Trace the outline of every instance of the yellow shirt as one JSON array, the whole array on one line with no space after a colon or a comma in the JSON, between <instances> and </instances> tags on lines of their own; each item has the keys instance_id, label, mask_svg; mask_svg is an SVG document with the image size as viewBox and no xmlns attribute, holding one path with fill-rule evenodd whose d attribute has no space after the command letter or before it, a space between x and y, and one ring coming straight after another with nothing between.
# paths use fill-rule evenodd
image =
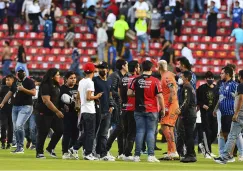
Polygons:
<instances>
[{"instance_id":1,"label":"yellow shirt","mask_svg":"<svg viewBox=\"0 0 243 171\"><path fill-rule=\"evenodd\" d=\"M129 28L129 27L126 21L122 20L117 20L114 24L113 29L114 27L114 37L118 39L124 39L125 37L125 33Z\"/></svg>"}]
</instances>

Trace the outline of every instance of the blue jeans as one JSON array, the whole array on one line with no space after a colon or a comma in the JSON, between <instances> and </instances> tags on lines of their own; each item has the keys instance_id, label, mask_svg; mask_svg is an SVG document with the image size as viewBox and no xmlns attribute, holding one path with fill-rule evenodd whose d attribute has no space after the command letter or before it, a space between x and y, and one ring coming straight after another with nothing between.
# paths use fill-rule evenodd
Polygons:
<instances>
[{"instance_id":1,"label":"blue jeans","mask_svg":"<svg viewBox=\"0 0 243 171\"><path fill-rule=\"evenodd\" d=\"M157 124L158 114L159 113L152 113L140 112L136 112L135 111L134 116L136 123L136 137L135 142L136 146L135 151L135 156L140 156L140 153L142 149L145 133L147 133L146 137L146 141L148 148L148 155L154 156L154 150L155 136L154 136Z\"/></svg>"},{"instance_id":2,"label":"blue jeans","mask_svg":"<svg viewBox=\"0 0 243 171\"><path fill-rule=\"evenodd\" d=\"M24 105L26 106L13 106L12 111L12 113L13 129L16 136L17 146L17 148L22 148L24 145L24 126L28 119L31 115L33 110L33 106L29 105Z\"/></svg>"},{"instance_id":3,"label":"blue jeans","mask_svg":"<svg viewBox=\"0 0 243 171\"><path fill-rule=\"evenodd\" d=\"M32 114L29 118L25 124L25 136L28 142L29 141L33 144L31 145L36 145L36 136L37 132L36 127L36 114Z\"/></svg>"},{"instance_id":4,"label":"blue jeans","mask_svg":"<svg viewBox=\"0 0 243 171\"><path fill-rule=\"evenodd\" d=\"M43 47L46 48L51 48L50 42L51 40L51 36L45 36L44 39Z\"/></svg>"},{"instance_id":5,"label":"blue jeans","mask_svg":"<svg viewBox=\"0 0 243 171\"><path fill-rule=\"evenodd\" d=\"M241 136L241 132L243 129L243 116L239 116L238 118L238 122L232 122L231 127L230 133L229 133L227 141L225 145L224 151L222 156L221 157L225 159L229 159L231 152L235 144L238 137Z\"/></svg>"},{"instance_id":6,"label":"blue jeans","mask_svg":"<svg viewBox=\"0 0 243 171\"><path fill-rule=\"evenodd\" d=\"M203 14L204 10L203 6L204 2L204 0L191 0L189 1L190 5L190 14L193 14L194 12L195 7L195 3L197 3L197 4L200 14Z\"/></svg>"},{"instance_id":7,"label":"blue jeans","mask_svg":"<svg viewBox=\"0 0 243 171\"><path fill-rule=\"evenodd\" d=\"M3 76L7 76L7 75L11 74L10 67L12 61L10 60L4 60L4 63L2 68Z\"/></svg>"},{"instance_id":8,"label":"blue jeans","mask_svg":"<svg viewBox=\"0 0 243 171\"><path fill-rule=\"evenodd\" d=\"M69 70L74 72L79 76L83 76L83 73L80 71L79 66L79 61L73 61L73 63L71 65Z\"/></svg>"},{"instance_id":9,"label":"blue jeans","mask_svg":"<svg viewBox=\"0 0 243 171\"><path fill-rule=\"evenodd\" d=\"M169 31L165 30L165 39L172 42L173 44L174 38L174 31Z\"/></svg>"},{"instance_id":10,"label":"blue jeans","mask_svg":"<svg viewBox=\"0 0 243 171\"><path fill-rule=\"evenodd\" d=\"M24 68L25 70L26 76L29 77L29 71L27 67L27 65L28 64L24 63L17 62L15 69L15 70L20 66Z\"/></svg>"},{"instance_id":11,"label":"blue jeans","mask_svg":"<svg viewBox=\"0 0 243 171\"><path fill-rule=\"evenodd\" d=\"M97 48L98 53L98 57L100 61L104 61L104 53L106 44L104 43L102 43L98 45Z\"/></svg>"},{"instance_id":12,"label":"blue jeans","mask_svg":"<svg viewBox=\"0 0 243 171\"><path fill-rule=\"evenodd\" d=\"M145 45L145 52L148 53L149 53L149 42L147 34L145 32L145 34L138 36L138 43L137 52L140 53L142 45L143 42Z\"/></svg>"},{"instance_id":13,"label":"blue jeans","mask_svg":"<svg viewBox=\"0 0 243 171\"><path fill-rule=\"evenodd\" d=\"M87 22L88 27L89 31L89 33L94 34L94 30L95 32L94 27L95 24L91 22Z\"/></svg>"}]
</instances>

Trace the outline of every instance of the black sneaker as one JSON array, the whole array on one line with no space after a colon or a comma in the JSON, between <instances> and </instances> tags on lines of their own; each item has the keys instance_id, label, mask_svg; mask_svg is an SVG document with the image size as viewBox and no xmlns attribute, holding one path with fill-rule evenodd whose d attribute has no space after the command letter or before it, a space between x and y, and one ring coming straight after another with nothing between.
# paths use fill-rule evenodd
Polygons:
<instances>
[{"instance_id":1,"label":"black sneaker","mask_svg":"<svg viewBox=\"0 0 243 171\"><path fill-rule=\"evenodd\" d=\"M219 157L218 158L214 158L214 161L217 163L222 164L226 164L227 162L227 160L222 159L224 158Z\"/></svg>"},{"instance_id":2,"label":"black sneaker","mask_svg":"<svg viewBox=\"0 0 243 171\"><path fill-rule=\"evenodd\" d=\"M24 149L22 148L17 148L17 149L11 152L11 153L16 154L24 154Z\"/></svg>"},{"instance_id":3,"label":"black sneaker","mask_svg":"<svg viewBox=\"0 0 243 171\"><path fill-rule=\"evenodd\" d=\"M6 143L2 143L1 149L6 149L5 144Z\"/></svg>"},{"instance_id":4,"label":"black sneaker","mask_svg":"<svg viewBox=\"0 0 243 171\"><path fill-rule=\"evenodd\" d=\"M6 149L10 149L11 147L10 143L9 145L8 143Z\"/></svg>"},{"instance_id":5,"label":"black sneaker","mask_svg":"<svg viewBox=\"0 0 243 171\"><path fill-rule=\"evenodd\" d=\"M181 159L180 162L184 163L188 163L195 162L197 161L196 157L190 157L186 156L186 157Z\"/></svg>"},{"instance_id":6,"label":"black sneaker","mask_svg":"<svg viewBox=\"0 0 243 171\"><path fill-rule=\"evenodd\" d=\"M36 157L38 159L45 159L47 158L43 155L45 154L37 154Z\"/></svg>"},{"instance_id":7,"label":"black sneaker","mask_svg":"<svg viewBox=\"0 0 243 171\"><path fill-rule=\"evenodd\" d=\"M155 146L154 150L159 151L163 150L162 149L156 146Z\"/></svg>"},{"instance_id":8,"label":"black sneaker","mask_svg":"<svg viewBox=\"0 0 243 171\"><path fill-rule=\"evenodd\" d=\"M51 157L56 158L57 158L56 154L52 148L52 150L46 149L46 150L50 155Z\"/></svg>"}]
</instances>

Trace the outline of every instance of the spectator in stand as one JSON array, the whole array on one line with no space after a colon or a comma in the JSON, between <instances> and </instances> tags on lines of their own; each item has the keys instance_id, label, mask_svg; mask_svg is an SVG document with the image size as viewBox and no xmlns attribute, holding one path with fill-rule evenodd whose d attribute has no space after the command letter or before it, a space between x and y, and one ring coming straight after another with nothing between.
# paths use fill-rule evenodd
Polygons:
<instances>
[{"instance_id":1,"label":"spectator in stand","mask_svg":"<svg viewBox=\"0 0 243 171\"><path fill-rule=\"evenodd\" d=\"M133 6L134 6L135 2L132 2L131 4L132 6L129 8L127 16L127 19L129 27L131 30L135 31L135 11Z\"/></svg>"},{"instance_id":2,"label":"spectator in stand","mask_svg":"<svg viewBox=\"0 0 243 171\"><path fill-rule=\"evenodd\" d=\"M240 28L242 28L243 11L243 10L241 7L240 9L239 2L240 1L236 1L235 3L235 7L233 8L232 15L232 31L234 28L234 24L237 23L238 23Z\"/></svg>"},{"instance_id":3,"label":"spectator in stand","mask_svg":"<svg viewBox=\"0 0 243 171\"><path fill-rule=\"evenodd\" d=\"M119 14L119 7L116 5L115 0L111 0L110 3L111 1L111 5L106 9L107 11L111 10L112 11L114 15L116 15L117 18Z\"/></svg>"},{"instance_id":4,"label":"spectator in stand","mask_svg":"<svg viewBox=\"0 0 243 171\"><path fill-rule=\"evenodd\" d=\"M77 15L80 15L82 10L80 9L82 9L83 1L84 0L76 0L72 1L75 3L75 10Z\"/></svg>"},{"instance_id":5,"label":"spectator in stand","mask_svg":"<svg viewBox=\"0 0 243 171\"><path fill-rule=\"evenodd\" d=\"M150 30L150 37L152 42L158 41L158 40L160 36L161 22L162 22L161 18L161 14L158 12L157 8L154 8L151 15Z\"/></svg>"},{"instance_id":6,"label":"spectator in stand","mask_svg":"<svg viewBox=\"0 0 243 171\"><path fill-rule=\"evenodd\" d=\"M40 7L42 12L43 10L43 14L49 13L49 11L51 7L52 0L39 0L39 3Z\"/></svg>"},{"instance_id":7,"label":"spectator in stand","mask_svg":"<svg viewBox=\"0 0 243 171\"><path fill-rule=\"evenodd\" d=\"M125 0L125 1L121 3L119 11L119 14L122 15L126 16L126 20L127 19L128 11L131 6L131 4L132 3L128 2L128 0Z\"/></svg>"},{"instance_id":8,"label":"spectator in stand","mask_svg":"<svg viewBox=\"0 0 243 171\"><path fill-rule=\"evenodd\" d=\"M239 24L237 23L234 24L235 29L232 31L231 36L229 39L229 42L231 38L234 37L236 38L235 47L235 52L236 58L238 61L241 60L240 55L240 47L243 46L243 29L241 28L239 28Z\"/></svg>"},{"instance_id":9,"label":"spectator in stand","mask_svg":"<svg viewBox=\"0 0 243 171\"><path fill-rule=\"evenodd\" d=\"M45 14L44 21L45 19L44 32L44 40L43 47L46 48L51 48L51 47L50 43L52 35L53 27L52 21L49 19L51 17L47 14Z\"/></svg>"},{"instance_id":10,"label":"spectator in stand","mask_svg":"<svg viewBox=\"0 0 243 171\"><path fill-rule=\"evenodd\" d=\"M133 7L134 7L135 11L140 10L148 12L149 11L149 7L147 3L147 2L144 1L146 0L140 0L136 1L136 2Z\"/></svg>"},{"instance_id":11,"label":"spectator in stand","mask_svg":"<svg viewBox=\"0 0 243 171\"><path fill-rule=\"evenodd\" d=\"M94 34L95 29L94 31L94 29L96 22L97 15L96 14L95 6L93 5L91 5L88 9L86 15L87 23L89 30L90 33L93 34Z\"/></svg>"},{"instance_id":12,"label":"spectator in stand","mask_svg":"<svg viewBox=\"0 0 243 171\"><path fill-rule=\"evenodd\" d=\"M30 5L34 4L33 3L33 0L24 0L22 7L22 16L26 17L25 18L26 23L29 24L30 20L29 19L28 12L29 14L29 9ZM29 30L29 26L27 26L28 28Z\"/></svg>"},{"instance_id":13,"label":"spectator in stand","mask_svg":"<svg viewBox=\"0 0 243 171\"><path fill-rule=\"evenodd\" d=\"M197 62L196 61L193 57L193 55L191 49L190 50L187 46L187 42L183 42L181 51L181 55L185 57L189 60L190 64L193 65Z\"/></svg>"},{"instance_id":14,"label":"spectator in stand","mask_svg":"<svg viewBox=\"0 0 243 171\"><path fill-rule=\"evenodd\" d=\"M113 13L111 9L110 11L109 9L107 19L106 18L107 28L108 26L106 33L107 31L108 41L110 43L114 42L113 41L112 39L113 35L113 28L114 24L116 21L116 17Z\"/></svg>"},{"instance_id":15,"label":"spectator in stand","mask_svg":"<svg viewBox=\"0 0 243 171\"><path fill-rule=\"evenodd\" d=\"M162 15L163 22L165 25L165 36L166 40L170 40L173 44L174 38L174 30L175 18L174 14L170 11L170 7L168 6L165 7L165 12L163 16Z\"/></svg>"},{"instance_id":16,"label":"spectator in stand","mask_svg":"<svg viewBox=\"0 0 243 171\"><path fill-rule=\"evenodd\" d=\"M118 7L120 7L121 4L125 2L125 0L114 0Z\"/></svg>"},{"instance_id":17,"label":"spectator in stand","mask_svg":"<svg viewBox=\"0 0 243 171\"><path fill-rule=\"evenodd\" d=\"M53 33L56 32L57 21L61 19L60 18L62 15L62 13L59 7L57 7L53 2L51 5L50 14L51 20L53 24Z\"/></svg>"},{"instance_id":18,"label":"spectator in stand","mask_svg":"<svg viewBox=\"0 0 243 171\"><path fill-rule=\"evenodd\" d=\"M175 58L174 51L171 41L167 41L169 42L166 42L165 48L163 50L163 54L161 58L161 60L165 60L167 62L168 66L168 71L169 71L173 72L174 70L174 66L173 68L175 61L174 63Z\"/></svg>"},{"instance_id":19,"label":"spectator in stand","mask_svg":"<svg viewBox=\"0 0 243 171\"><path fill-rule=\"evenodd\" d=\"M125 34L128 29L129 31L129 27L126 21L125 20L125 16L123 15L121 15L119 20L117 20L114 24L113 29L114 27L114 36L117 42L117 47L116 47L118 54L119 58L120 57L122 53L123 45L125 37Z\"/></svg>"},{"instance_id":20,"label":"spectator in stand","mask_svg":"<svg viewBox=\"0 0 243 171\"><path fill-rule=\"evenodd\" d=\"M5 76L9 75L11 74L10 67L12 61L11 58L11 54L12 56L10 49L10 43L7 41L5 41L4 46L2 53L2 75Z\"/></svg>"},{"instance_id":21,"label":"spectator in stand","mask_svg":"<svg viewBox=\"0 0 243 171\"><path fill-rule=\"evenodd\" d=\"M16 17L17 11L17 5L15 1L16 0L12 0L9 2L9 6L7 6L7 20L8 18L7 22L8 26L9 36L14 36L14 21Z\"/></svg>"},{"instance_id":22,"label":"spectator in stand","mask_svg":"<svg viewBox=\"0 0 243 171\"><path fill-rule=\"evenodd\" d=\"M104 61L104 53L106 44L108 40L108 37L105 29L104 28L103 23L99 23L98 25L97 23L97 29L98 27L97 34L97 45L98 57L100 61Z\"/></svg>"},{"instance_id":23,"label":"spectator in stand","mask_svg":"<svg viewBox=\"0 0 243 171\"><path fill-rule=\"evenodd\" d=\"M182 23L183 17L185 13L184 9L183 8L183 4L178 0L176 2L176 6L174 11L175 17L175 21L176 19L175 24L175 35L177 36L181 36Z\"/></svg>"},{"instance_id":24,"label":"spectator in stand","mask_svg":"<svg viewBox=\"0 0 243 171\"><path fill-rule=\"evenodd\" d=\"M16 56L17 63L15 69L16 69L21 66L25 69L26 76L29 77L29 72L27 66L27 61L26 56L25 49L21 43L19 41L18 43L18 47L19 45L18 51L17 58Z\"/></svg>"},{"instance_id":25,"label":"spectator in stand","mask_svg":"<svg viewBox=\"0 0 243 171\"><path fill-rule=\"evenodd\" d=\"M80 60L80 55L81 55L79 50L78 47L78 42L75 41L74 43L74 47L72 53L72 63L70 67L70 71L76 72L75 73L79 76L81 76L81 72L79 68Z\"/></svg>"},{"instance_id":26,"label":"spectator in stand","mask_svg":"<svg viewBox=\"0 0 243 171\"><path fill-rule=\"evenodd\" d=\"M64 0L63 3L63 9L65 10L69 10L70 8L70 0Z\"/></svg>"},{"instance_id":27,"label":"spectator in stand","mask_svg":"<svg viewBox=\"0 0 243 171\"><path fill-rule=\"evenodd\" d=\"M115 46L111 43L108 42L108 66L110 70L111 68L114 72L116 67L115 64L116 64L117 52Z\"/></svg>"},{"instance_id":28,"label":"spectator in stand","mask_svg":"<svg viewBox=\"0 0 243 171\"><path fill-rule=\"evenodd\" d=\"M211 4L209 8L208 9L207 25L207 36L214 37L216 36L217 28L217 15L219 12L218 8L215 5L215 1L211 1Z\"/></svg>"},{"instance_id":29,"label":"spectator in stand","mask_svg":"<svg viewBox=\"0 0 243 171\"><path fill-rule=\"evenodd\" d=\"M189 17L191 18L193 13L194 13L195 8L195 4L197 4L198 9L200 13L200 18L202 18L204 10L203 11L204 6L203 5L202 0L189 0L190 6L190 13Z\"/></svg>"},{"instance_id":30,"label":"spectator in stand","mask_svg":"<svg viewBox=\"0 0 243 171\"><path fill-rule=\"evenodd\" d=\"M67 17L66 15L67 27L67 32L65 36L65 43L66 47L70 47L71 46L72 48L73 44L73 41L75 37L75 27L73 23L72 22L71 16L69 14Z\"/></svg>"},{"instance_id":31,"label":"spectator in stand","mask_svg":"<svg viewBox=\"0 0 243 171\"><path fill-rule=\"evenodd\" d=\"M105 10L109 5L110 7L110 0L103 0L102 4L102 8Z\"/></svg>"},{"instance_id":32,"label":"spectator in stand","mask_svg":"<svg viewBox=\"0 0 243 171\"><path fill-rule=\"evenodd\" d=\"M33 30L31 31L36 32L38 33L39 32L38 25L40 24L39 17L43 17L41 16L41 12L40 7L38 3L38 0L34 0L33 2L34 3L30 5L29 8L28 14L29 18L31 21L33 25Z\"/></svg>"},{"instance_id":33,"label":"spectator in stand","mask_svg":"<svg viewBox=\"0 0 243 171\"><path fill-rule=\"evenodd\" d=\"M227 0L227 16L230 17L232 13L231 12L233 11L231 11L233 3L234 3L234 7L235 6L235 2L238 1L240 2L240 7L243 8L243 1L241 0ZM211 3L209 1L211 0L208 0L208 5ZM219 9L221 8L217 6L217 2L216 5L218 8ZM220 4L220 0L216 0L219 1Z\"/></svg>"},{"instance_id":34,"label":"spectator in stand","mask_svg":"<svg viewBox=\"0 0 243 171\"><path fill-rule=\"evenodd\" d=\"M132 55L130 48L130 44L129 43L125 43L125 50L123 56L122 56L124 60L126 60L128 62L132 61L133 58Z\"/></svg>"},{"instance_id":35,"label":"spectator in stand","mask_svg":"<svg viewBox=\"0 0 243 171\"><path fill-rule=\"evenodd\" d=\"M0 1L0 24L3 24L3 21L5 17L5 2L4 1Z\"/></svg>"},{"instance_id":36,"label":"spectator in stand","mask_svg":"<svg viewBox=\"0 0 243 171\"><path fill-rule=\"evenodd\" d=\"M141 48L143 43L145 44L145 56L148 56L149 54L149 39L147 33L147 24L146 19L143 19L139 18L136 23L135 25L135 29L137 33L138 44L137 51L137 56L141 56L140 55Z\"/></svg>"},{"instance_id":37,"label":"spectator in stand","mask_svg":"<svg viewBox=\"0 0 243 171\"><path fill-rule=\"evenodd\" d=\"M219 9L221 8L221 0L213 0L215 2L215 6ZM211 3L212 0L208 0L207 1L207 7L210 7ZM235 1L237 0L233 0ZM239 0L241 1L243 0ZM229 0L229 1L230 1L231 0Z\"/></svg>"},{"instance_id":38,"label":"spectator in stand","mask_svg":"<svg viewBox=\"0 0 243 171\"><path fill-rule=\"evenodd\" d=\"M176 0L169 0L169 5L172 12L176 11L175 10L176 4Z\"/></svg>"}]
</instances>

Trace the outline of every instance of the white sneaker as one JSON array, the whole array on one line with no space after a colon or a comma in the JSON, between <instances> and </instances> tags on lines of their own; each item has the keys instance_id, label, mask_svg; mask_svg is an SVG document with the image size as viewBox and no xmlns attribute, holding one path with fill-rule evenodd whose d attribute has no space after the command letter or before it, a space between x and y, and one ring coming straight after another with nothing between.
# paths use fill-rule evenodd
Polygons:
<instances>
[{"instance_id":1,"label":"white sneaker","mask_svg":"<svg viewBox=\"0 0 243 171\"><path fill-rule=\"evenodd\" d=\"M96 158L91 154L84 156L84 160L92 160L92 161L96 159L97 161L97 158Z\"/></svg>"},{"instance_id":2,"label":"white sneaker","mask_svg":"<svg viewBox=\"0 0 243 171\"><path fill-rule=\"evenodd\" d=\"M62 159L67 160L71 159L70 154L71 153L64 153L62 157Z\"/></svg>"},{"instance_id":3,"label":"white sneaker","mask_svg":"<svg viewBox=\"0 0 243 171\"><path fill-rule=\"evenodd\" d=\"M110 157L110 158L115 160L116 158L113 156L112 155L110 152L107 152L107 156Z\"/></svg>"},{"instance_id":4,"label":"white sneaker","mask_svg":"<svg viewBox=\"0 0 243 171\"><path fill-rule=\"evenodd\" d=\"M123 159L125 161L134 161L134 157L132 156L127 156L129 157L124 156Z\"/></svg>"},{"instance_id":5,"label":"white sneaker","mask_svg":"<svg viewBox=\"0 0 243 171\"><path fill-rule=\"evenodd\" d=\"M114 159L113 159L107 156L103 156L105 157L100 158L100 160L105 161L112 161L112 162L116 160Z\"/></svg>"},{"instance_id":6,"label":"white sneaker","mask_svg":"<svg viewBox=\"0 0 243 171\"><path fill-rule=\"evenodd\" d=\"M171 152L168 156L172 159L174 159L178 160L180 157L178 153L176 152L172 153Z\"/></svg>"},{"instance_id":7,"label":"white sneaker","mask_svg":"<svg viewBox=\"0 0 243 171\"><path fill-rule=\"evenodd\" d=\"M140 157L138 156L134 156L134 160L132 161L136 162L140 162Z\"/></svg>"},{"instance_id":8,"label":"white sneaker","mask_svg":"<svg viewBox=\"0 0 243 171\"><path fill-rule=\"evenodd\" d=\"M212 157L207 153L206 152L205 158L208 159L212 159Z\"/></svg>"},{"instance_id":9,"label":"white sneaker","mask_svg":"<svg viewBox=\"0 0 243 171\"><path fill-rule=\"evenodd\" d=\"M154 156L148 156L148 160L146 161L151 162L161 162Z\"/></svg>"},{"instance_id":10,"label":"white sneaker","mask_svg":"<svg viewBox=\"0 0 243 171\"><path fill-rule=\"evenodd\" d=\"M210 156L214 158L215 157L217 157L215 154L211 153Z\"/></svg>"},{"instance_id":11,"label":"white sneaker","mask_svg":"<svg viewBox=\"0 0 243 171\"><path fill-rule=\"evenodd\" d=\"M234 158L227 160L228 163L232 163L235 162L235 158Z\"/></svg>"},{"instance_id":12,"label":"white sneaker","mask_svg":"<svg viewBox=\"0 0 243 171\"><path fill-rule=\"evenodd\" d=\"M78 150L75 150L72 148L69 149L69 154L75 158L77 160L79 160Z\"/></svg>"},{"instance_id":13,"label":"white sneaker","mask_svg":"<svg viewBox=\"0 0 243 171\"><path fill-rule=\"evenodd\" d=\"M123 154L120 155L118 155L117 158L118 159L124 160L122 159L126 156Z\"/></svg>"},{"instance_id":14,"label":"white sneaker","mask_svg":"<svg viewBox=\"0 0 243 171\"><path fill-rule=\"evenodd\" d=\"M238 161L243 161L243 156L239 156L238 159Z\"/></svg>"}]
</instances>

